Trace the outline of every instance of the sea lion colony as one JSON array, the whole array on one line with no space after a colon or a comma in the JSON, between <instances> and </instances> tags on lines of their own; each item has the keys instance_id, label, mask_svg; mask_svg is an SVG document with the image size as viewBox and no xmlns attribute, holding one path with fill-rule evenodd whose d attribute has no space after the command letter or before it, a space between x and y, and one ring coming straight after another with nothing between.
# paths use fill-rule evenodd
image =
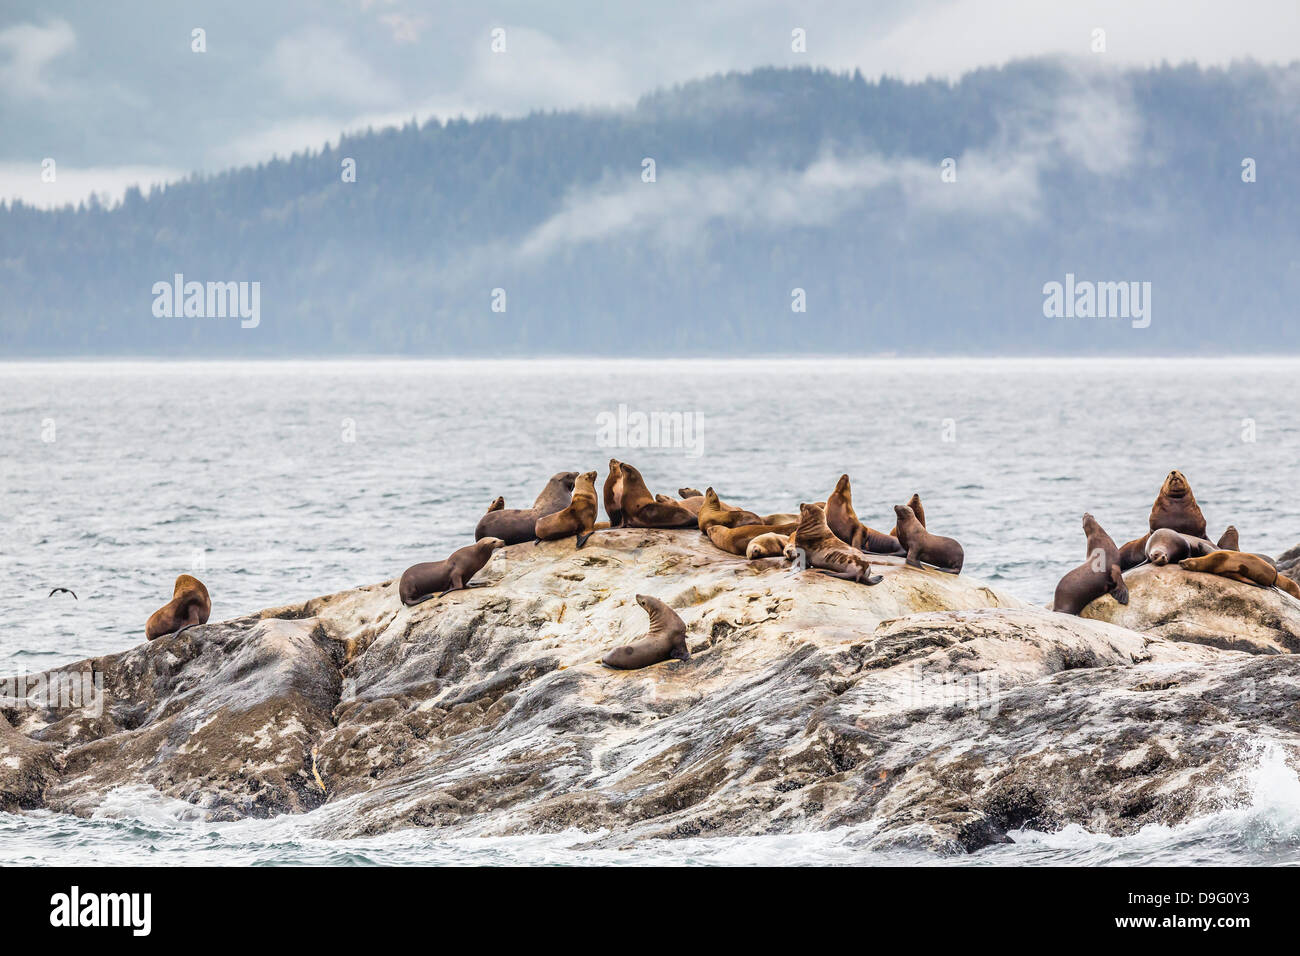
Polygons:
<instances>
[{"instance_id":1,"label":"sea lion colony","mask_svg":"<svg viewBox=\"0 0 1300 956\"><path fill-rule=\"evenodd\" d=\"M714 489L679 488L679 498L651 493L641 473L632 465L613 458L598 498L595 471L553 474L530 509L508 509L499 495L476 525L474 544L460 548L443 560L416 564L402 573L397 590L404 605L412 606L459 589L484 586L471 582L497 549L513 544L573 538L580 549L594 533L612 528L694 529L722 551L752 560L783 559L795 567L871 586L883 579L871 571L870 555L905 557L905 565L958 574L965 563L961 543L928 530L919 494L893 508L896 523L888 534L861 523L853 506L849 475L842 475L825 502L800 502L798 513L779 512L762 515L725 502ZM1238 530L1230 525L1216 544L1207 540L1205 519L1185 476L1175 470L1166 477L1148 518L1149 532L1119 548L1091 514L1084 514L1085 561L1060 579L1051 609L1077 615L1091 602L1107 595L1126 605L1130 597L1122 574L1143 564L1168 565L1280 590L1300 600L1300 587L1277 571L1272 558L1238 551ZM610 651L601 662L612 668L634 669L673 659L689 660L683 621L670 607L650 595L637 594L635 599L649 617L649 632L641 639ZM177 578L173 600L150 617L145 633L149 640L206 622L211 608L206 588L192 576ZM601 502L609 520L596 522Z\"/></svg>"}]
</instances>

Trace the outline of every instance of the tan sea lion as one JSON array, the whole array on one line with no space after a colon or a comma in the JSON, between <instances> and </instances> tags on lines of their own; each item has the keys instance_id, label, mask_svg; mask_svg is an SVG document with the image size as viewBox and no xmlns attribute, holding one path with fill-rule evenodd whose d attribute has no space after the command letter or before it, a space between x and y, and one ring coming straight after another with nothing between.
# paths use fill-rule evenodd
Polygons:
<instances>
[{"instance_id":1,"label":"tan sea lion","mask_svg":"<svg viewBox=\"0 0 1300 956\"><path fill-rule=\"evenodd\" d=\"M1152 532L1148 537L1145 547L1145 558L1155 565L1178 564L1187 558L1204 556L1216 550L1215 545L1206 539L1186 534L1167 528L1162 528Z\"/></svg>"},{"instance_id":2,"label":"tan sea lion","mask_svg":"<svg viewBox=\"0 0 1300 956\"><path fill-rule=\"evenodd\" d=\"M639 470L625 462L621 463L622 487L620 503L623 515L623 524L628 527L653 528L680 528L694 526L696 518L690 511L676 504L667 504L656 501L648 489Z\"/></svg>"},{"instance_id":3,"label":"tan sea lion","mask_svg":"<svg viewBox=\"0 0 1300 956\"><path fill-rule=\"evenodd\" d=\"M495 511L504 510L504 496L497 496L491 503L487 509L487 514Z\"/></svg>"},{"instance_id":4,"label":"tan sea lion","mask_svg":"<svg viewBox=\"0 0 1300 956\"><path fill-rule=\"evenodd\" d=\"M686 627L681 618L665 603L648 595L637 594L635 600L649 616L649 629L645 637L630 644L616 648L608 653L601 662L606 666L617 669L638 669L672 659L688 661L690 656L686 640Z\"/></svg>"},{"instance_id":5,"label":"tan sea lion","mask_svg":"<svg viewBox=\"0 0 1300 956\"><path fill-rule=\"evenodd\" d=\"M563 472L553 475L530 509L508 509L490 510L480 520L475 530L475 540L491 537L499 538L507 544L517 544L535 539L535 527L538 519L566 508L571 503L571 495L577 476L577 472Z\"/></svg>"},{"instance_id":6,"label":"tan sea lion","mask_svg":"<svg viewBox=\"0 0 1300 956\"><path fill-rule=\"evenodd\" d=\"M398 589L399 597L404 605L412 606L436 596L440 597L449 592L482 585L471 584L470 580L488 561L495 550L505 546L503 539L492 537L483 537L473 544L457 550L444 560L413 565L404 571L400 579Z\"/></svg>"},{"instance_id":7,"label":"tan sea lion","mask_svg":"<svg viewBox=\"0 0 1300 956\"><path fill-rule=\"evenodd\" d=\"M1244 583L1265 587L1276 587L1300 600L1300 585L1280 572L1263 556L1231 550L1216 550L1206 555L1183 560L1180 565L1183 570L1214 574Z\"/></svg>"},{"instance_id":8,"label":"tan sea lion","mask_svg":"<svg viewBox=\"0 0 1300 956\"><path fill-rule=\"evenodd\" d=\"M922 527L926 527L926 520L923 507L918 493L914 493L906 504L911 508L918 521ZM890 535L895 538L906 548L906 542L904 542L897 524L890 532Z\"/></svg>"},{"instance_id":9,"label":"tan sea lion","mask_svg":"<svg viewBox=\"0 0 1300 956\"><path fill-rule=\"evenodd\" d=\"M1173 470L1167 476L1153 505L1149 519L1150 531L1166 528L1199 538L1207 538L1206 522L1187 480L1178 470Z\"/></svg>"},{"instance_id":10,"label":"tan sea lion","mask_svg":"<svg viewBox=\"0 0 1300 956\"><path fill-rule=\"evenodd\" d=\"M1238 530L1233 525L1229 525L1223 534L1218 540L1217 544L1217 548L1221 550L1234 551L1240 551Z\"/></svg>"},{"instance_id":11,"label":"tan sea lion","mask_svg":"<svg viewBox=\"0 0 1300 956\"><path fill-rule=\"evenodd\" d=\"M175 580L172 600L151 615L146 622L146 638L151 641L168 634L177 633L189 627L204 624L208 621L211 609L211 601L206 587L196 578L187 574L181 574Z\"/></svg>"},{"instance_id":12,"label":"tan sea lion","mask_svg":"<svg viewBox=\"0 0 1300 956\"><path fill-rule=\"evenodd\" d=\"M844 543L834 534L826 523L823 509L811 503L805 503L800 506L801 519L784 551L785 556L794 561L802 551L807 567L828 575L869 585L878 584L883 578L879 575L872 575L870 565L861 552Z\"/></svg>"},{"instance_id":13,"label":"tan sea lion","mask_svg":"<svg viewBox=\"0 0 1300 956\"><path fill-rule=\"evenodd\" d=\"M703 498L703 492L693 488L684 487L679 489L679 498L684 499L698 497Z\"/></svg>"},{"instance_id":14,"label":"tan sea lion","mask_svg":"<svg viewBox=\"0 0 1300 956\"><path fill-rule=\"evenodd\" d=\"M791 534L769 531L752 539L746 548L745 557L751 560L773 557L782 557L786 547L790 542Z\"/></svg>"},{"instance_id":15,"label":"tan sea lion","mask_svg":"<svg viewBox=\"0 0 1300 956\"><path fill-rule=\"evenodd\" d=\"M770 525L797 524L799 520L799 515L794 513L773 513L759 516L760 523Z\"/></svg>"},{"instance_id":16,"label":"tan sea lion","mask_svg":"<svg viewBox=\"0 0 1300 956\"><path fill-rule=\"evenodd\" d=\"M622 478L621 463L612 457L609 462L609 470L603 486L603 503L612 529L622 526L623 518L621 501L622 497Z\"/></svg>"},{"instance_id":17,"label":"tan sea lion","mask_svg":"<svg viewBox=\"0 0 1300 956\"><path fill-rule=\"evenodd\" d=\"M733 528L718 524L711 525L706 533L713 544L723 550L739 556L747 556L748 547L755 538L766 534L775 533L786 539L798 526L792 523L778 526L763 524L744 525Z\"/></svg>"},{"instance_id":18,"label":"tan sea lion","mask_svg":"<svg viewBox=\"0 0 1300 956\"><path fill-rule=\"evenodd\" d=\"M589 471L579 475L576 481L570 505L558 512L538 519L535 528L536 542L556 540L576 535L576 548L581 549L593 532L598 505L594 482L598 472Z\"/></svg>"},{"instance_id":19,"label":"tan sea lion","mask_svg":"<svg viewBox=\"0 0 1300 956\"><path fill-rule=\"evenodd\" d=\"M866 552L899 556L907 553L898 539L868 527L859 520L853 507L849 475L843 474L839 479L833 492L827 499L825 509L826 520L833 533L843 541L853 547Z\"/></svg>"},{"instance_id":20,"label":"tan sea lion","mask_svg":"<svg viewBox=\"0 0 1300 956\"><path fill-rule=\"evenodd\" d=\"M723 504L712 487L705 490L704 502L697 515L697 524L700 531L707 534L710 527L717 525L734 528L744 525L757 525L762 523L758 516L752 512Z\"/></svg>"},{"instance_id":21,"label":"tan sea lion","mask_svg":"<svg viewBox=\"0 0 1300 956\"><path fill-rule=\"evenodd\" d=\"M955 539L933 534L919 522L909 505L894 506L901 540L906 541L907 553L906 564L917 568L927 564L947 573L959 573L964 563L964 552L961 545Z\"/></svg>"},{"instance_id":22,"label":"tan sea lion","mask_svg":"<svg viewBox=\"0 0 1300 956\"><path fill-rule=\"evenodd\" d=\"M1067 573L1057 585L1052 610L1077 616L1091 601L1110 593L1120 604L1129 604L1129 593L1119 565L1119 551L1112 538L1108 535L1091 514L1085 513L1082 522L1087 542L1086 559L1084 563Z\"/></svg>"}]
</instances>

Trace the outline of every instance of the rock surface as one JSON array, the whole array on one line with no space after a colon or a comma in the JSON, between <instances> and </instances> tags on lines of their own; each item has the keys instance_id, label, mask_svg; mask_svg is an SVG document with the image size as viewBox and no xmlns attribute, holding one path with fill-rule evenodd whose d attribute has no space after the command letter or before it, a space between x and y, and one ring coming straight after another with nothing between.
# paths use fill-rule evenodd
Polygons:
<instances>
[{"instance_id":1,"label":"rock surface","mask_svg":"<svg viewBox=\"0 0 1300 956\"><path fill-rule=\"evenodd\" d=\"M1084 609L1081 615L1170 640L1199 643L1227 649L1268 654L1300 652L1300 602L1276 588L1263 588L1207 573L1186 571L1175 565L1144 565L1124 575L1131 595L1128 605L1121 605L1108 595L1093 602Z\"/></svg>"},{"instance_id":2,"label":"rock surface","mask_svg":"<svg viewBox=\"0 0 1300 956\"><path fill-rule=\"evenodd\" d=\"M504 548L478 576L487 585L406 609L391 581L204 627L61 670L102 672L106 700L101 717L51 708L0 707L0 806L88 814L117 786L143 783L192 804L206 819L310 811L320 837L346 837L412 826L442 827L451 836L582 830L573 840L613 845L650 837L798 832L851 826L870 847L925 847L941 852L976 851L1021 826L1051 829L1071 822L1116 835L1153 823L1172 824L1248 797L1243 785L1264 741L1277 741L1294 763L1300 720L1300 659L1189 643L1035 608L972 579L880 561L883 583L869 587L721 553L694 531L599 532L581 552L569 541ZM692 660L621 673L595 663L608 649L644 634L648 621L632 597L639 590L668 602L687 623Z\"/></svg>"}]
</instances>

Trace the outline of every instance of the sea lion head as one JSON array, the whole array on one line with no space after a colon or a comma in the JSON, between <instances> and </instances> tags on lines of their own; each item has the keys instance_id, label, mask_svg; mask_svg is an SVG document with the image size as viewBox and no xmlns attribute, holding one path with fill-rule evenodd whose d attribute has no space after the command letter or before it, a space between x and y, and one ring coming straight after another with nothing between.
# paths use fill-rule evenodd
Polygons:
<instances>
[{"instance_id":1,"label":"sea lion head","mask_svg":"<svg viewBox=\"0 0 1300 956\"><path fill-rule=\"evenodd\" d=\"M834 490L836 494L842 495L848 492L849 486L849 476L846 474L842 474L838 480Z\"/></svg>"},{"instance_id":2,"label":"sea lion head","mask_svg":"<svg viewBox=\"0 0 1300 956\"><path fill-rule=\"evenodd\" d=\"M1085 532L1090 535L1093 531L1097 529L1098 525L1097 521L1091 513L1084 513L1082 519L1082 526Z\"/></svg>"},{"instance_id":3,"label":"sea lion head","mask_svg":"<svg viewBox=\"0 0 1300 956\"><path fill-rule=\"evenodd\" d=\"M489 552L493 552L507 545L503 539L495 537L485 537L478 540L477 544L481 546L488 546Z\"/></svg>"},{"instance_id":4,"label":"sea lion head","mask_svg":"<svg viewBox=\"0 0 1300 956\"><path fill-rule=\"evenodd\" d=\"M720 508L720 501L713 487L709 486L706 490L704 495L705 501L705 506L712 509L716 509Z\"/></svg>"},{"instance_id":5,"label":"sea lion head","mask_svg":"<svg viewBox=\"0 0 1300 956\"><path fill-rule=\"evenodd\" d=\"M915 520L915 514L909 505L898 505L893 508L900 526L906 520Z\"/></svg>"},{"instance_id":6,"label":"sea lion head","mask_svg":"<svg viewBox=\"0 0 1300 956\"><path fill-rule=\"evenodd\" d=\"M572 471L568 472L557 473L552 476L551 481L556 481L561 483L567 491L572 492L578 473Z\"/></svg>"},{"instance_id":7,"label":"sea lion head","mask_svg":"<svg viewBox=\"0 0 1300 956\"><path fill-rule=\"evenodd\" d=\"M577 476L577 480L594 484L595 479L597 476L597 472L593 470L593 471L584 472Z\"/></svg>"},{"instance_id":8,"label":"sea lion head","mask_svg":"<svg viewBox=\"0 0 1300 956\"><path fill-rule=\"evenodd\" d=\"M205 589L203 584L196 578L188 574L181 574L176 579L174 585L174 596L178 596L184 592L200 589Z\"/></svg>"},{"instance_id":9,"label":"sea lion head","mask_svg":"<svg viewBox=\"0 0 1300 956\"><path fill-rule=\"evenodd\" d=\"M621 463L617 459L611 458L608 465L610 473L616 473L621 467Z\"/></svg>"},{"instance_id":10,"label":"sea lion head","mask_svg":"<svg viewBox=\"0 0 1300 956\"><path fill-rule=\"evenodd\" d=\"M1173 470L1167 476L1161 488L1161 494L1166 497L1177 498L1185 497L1190 491L1190 486L1184 475L1179 470Z\"/></svg>"}]
</instances>

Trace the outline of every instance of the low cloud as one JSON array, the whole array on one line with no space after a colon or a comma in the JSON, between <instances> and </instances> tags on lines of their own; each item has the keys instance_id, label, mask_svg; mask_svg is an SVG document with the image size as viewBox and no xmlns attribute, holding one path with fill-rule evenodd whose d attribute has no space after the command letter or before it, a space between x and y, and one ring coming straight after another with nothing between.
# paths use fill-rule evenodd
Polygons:
<instances>
[{"instance_id":1,"label":"low cloud","mask_svg":"<svg viewBox=\"0 0 1300 956\"><path fill-rule=\"evenodd\" d=\"M57 20L42 26L30 23L17 24L0 31L0 87L3 91L0 96L25 96L48 98L55 92L46 77L46 68L52 61L74 49L76 45L76 34L66 21Z\"/></svg>"}]
</instances>

